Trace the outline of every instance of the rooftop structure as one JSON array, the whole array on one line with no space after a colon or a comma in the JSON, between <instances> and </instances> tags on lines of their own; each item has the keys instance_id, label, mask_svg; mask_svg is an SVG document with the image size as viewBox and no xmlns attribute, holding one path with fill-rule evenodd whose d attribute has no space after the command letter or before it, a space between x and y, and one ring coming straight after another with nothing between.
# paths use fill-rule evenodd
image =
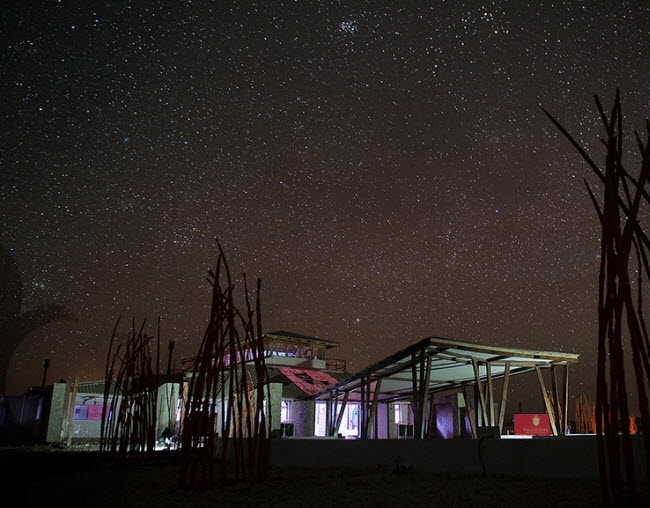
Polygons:
<instances>
[{"instance_id":1,"label":"rooftop structure","mask_svg":"<svg viewBox=\"0 0 650 508\"><path fill-rule=\"evenodd\" d=\"M322 370L345 370L345 362L341 360L327 361L326 356L326 350L340 346L338 342L285 331L276 331L264 334L264 342L266 362L267 366L286 366Z\"/></svg>"},{"instance_id":2,"label":"rooftop structure","mask_svg":"<svg viewBox=\"0 0 650 508\"><path fill-rule=\"evenodd\" d=\"M498 427L502 432L505 413L509 376L535 372L538 378L545 408L549 416L554 435L565 431L567 424L568 402L568 365L578 361L578 355L572 354L481 345L438 337L428 337L322 390L312 397L316 400L328 403L329 427L330 436L335 434L338 415L349 401L359 402L362 438L368 435L378 404L407 401L411 404L416 437L424 437L430 424L434 393L455 391L462 393L462 406L471 407L467 394L468 387L472 386L475 403L473 412L467 412L474 437L478 435L480 427ZM497 418L495 414L495 397L493 384L496 379L504 379ZM549 397L543 375L544 370L551 371L551 397ZM556 371L559 367L564 371L563 385L560 390Z\"/></svg>"}]
</instances>

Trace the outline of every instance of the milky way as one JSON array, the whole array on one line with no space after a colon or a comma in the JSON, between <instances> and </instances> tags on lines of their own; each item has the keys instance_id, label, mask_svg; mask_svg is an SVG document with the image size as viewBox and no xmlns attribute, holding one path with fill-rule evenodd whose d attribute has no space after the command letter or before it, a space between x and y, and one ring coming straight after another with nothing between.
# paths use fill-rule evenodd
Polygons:
<instances>
[{"instance_id":1,"label":"milky way","mask_svg":"<svg viewBox=\"0 0 650 508\"><path fill-rule=\"evenodd\" d=\"M603 132L592 96L598 92L609 108L617 86L621 89L627 132L641 128L650 110L650 7L644 2L514 2L177 2L25 2L3 8L3 109L0 196L0 242L12 252L22 274L26 309L47 302L65 303L79 315L78 322L50 325L35 332L17 351L9 375L9 390L19 391L40 381L43 357L51 358L50 378L101 379L110 332L117 317L155 320L162 315L164 340L177 339L177 361L196 352L208 314L209 288L203 276L216 261L214 236L220 237L234 273L263 279L263 320L266 331L282 329L341 341L332 356L346 358L352 372L426 336L435 335L487 344L578 353L581 364L572 371L573 394L594 393L599 226L582 181L585 177L598 188L586 165L539 109L545 106L600 162ZM633 143L628 143L627 162L634 174L639 170Z\"/></svg>"}]
</instances>

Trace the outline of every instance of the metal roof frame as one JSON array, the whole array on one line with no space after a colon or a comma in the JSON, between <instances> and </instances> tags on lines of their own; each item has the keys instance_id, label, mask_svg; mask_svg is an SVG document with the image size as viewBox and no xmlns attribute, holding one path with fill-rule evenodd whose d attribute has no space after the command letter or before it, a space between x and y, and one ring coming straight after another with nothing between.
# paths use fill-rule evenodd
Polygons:
<instances>
[{"instance_id":1,"label":"metal roof frame","mask_svg":"<svg viewBox=\"0 0 650 508\"><path fill-rule=\"evenodd\" d=\"M493 381L504 378L499 425L502 429L508 381L510 376L533 372L537 373L545 405L550 417L562 413L558 388L556 368L561 366L564 371L564 418L551 422L554 434L566 427L566 406L568 402L568 365L578 362L579 355L565 353L490 346L431 336L424 339L343 379L313 395L311 399L328 401L329 414L336 415L335 401L358 401L362 403L361 413L364 420L362 427L369 424L376 404L409 399L413 405L416 431L424 432L426 399L434 393L462 390L465 397L468 384L475 387L479 398L481 414L477 417L488 425L495 426L494 404ZM554 399L548 398L541 369L551 369ZM334 432L336 419L333 415L330 430ZM474 434L477 430L471 421Z\"/></svg>"}]
</instances>

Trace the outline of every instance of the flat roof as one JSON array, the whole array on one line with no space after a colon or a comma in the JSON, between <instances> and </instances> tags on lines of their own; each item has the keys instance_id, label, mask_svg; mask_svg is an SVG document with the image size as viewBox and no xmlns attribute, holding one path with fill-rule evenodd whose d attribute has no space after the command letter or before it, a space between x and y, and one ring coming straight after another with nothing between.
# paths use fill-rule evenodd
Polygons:
<instances>
[{"instance_id":1,"label":"flat roof","mask_svg":"<svg viewBox=\"0 0 650 508\"><path fill-rule=\"evenodd\" d=\"M303 343L309 345L318 345L325 346L325 348L331 348L340 346L339 342L291 332L283 331L275 331L263 334L265 338L269 338L297 343Z\"/></svg>"},{"instance_id":2,"label":"flat roof","mask_svg":"<svg viewBox=\"0 0 650 508\"><path fill-rule=\"evenodd\" d=\"M382 380L381 389L377 399L383 402L408 398L414 392L413 369L415 369L417 378L422 356L430 360L430 372L427 392L431 393L459 389L465 384L475 383L475 366L481 380L487 380L487 365L489 364L492 381L504 377L507 364L510 376L533 371L538 367L549 367L555 365L565 365L578 362L579 355L566 353L491 346L484 345L438 337L428 337L400 351L353 374L313 395L312 399L326 399L335 391L341 394L349 392L350 400L356 400L355 394L360 394L360 388L363 384L363 379Z\"/></svg>"}]
</instances>

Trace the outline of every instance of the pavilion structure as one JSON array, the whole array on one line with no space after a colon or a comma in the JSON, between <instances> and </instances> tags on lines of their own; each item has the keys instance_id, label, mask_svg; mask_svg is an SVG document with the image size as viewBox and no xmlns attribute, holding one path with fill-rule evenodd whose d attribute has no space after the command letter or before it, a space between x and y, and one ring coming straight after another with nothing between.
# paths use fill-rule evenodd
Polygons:
<instances>
[{"instance_id":1,"label":"pavilion structure","mask_svg":"<svg viewBox=\"0 0 650 508\"><path fill-rule=\"evenodd\" d=\"M578 354L572 354L500 347L470 343L438 337L429 337L325 388L311 397L318 402L326 404L327 436L336 436L347 404L353 402L359 405L360 439L377 436L377 429L371 430L377 421L378 406L405 401L411 406L414 439L422 439L435 436L436 406L433 398L438 394L458 393L459 405L464 405L474 439L489 432L501 434L503 430L509 382L511 376L529 373L537 377L545 409L550 421L553 435L563 435L567 428L569 385L569 365L578 362ZM502 380L501 393L495 393L495 380ZM468 394L471 388L473 401ZM550 379L550 386L545 377Z\"/></svg>"}]
</instances>

